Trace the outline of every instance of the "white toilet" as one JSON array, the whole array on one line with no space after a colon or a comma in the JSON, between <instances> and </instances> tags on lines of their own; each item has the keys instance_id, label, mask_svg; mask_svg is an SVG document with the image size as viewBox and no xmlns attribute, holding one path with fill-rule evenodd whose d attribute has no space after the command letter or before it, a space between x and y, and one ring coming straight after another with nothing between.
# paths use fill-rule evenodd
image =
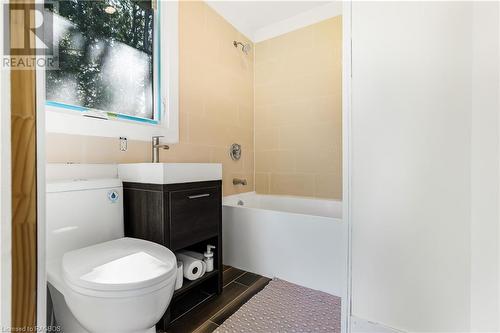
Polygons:
<instances>
[{"instance_id":1,"label":"white toilet","mask_svg":"<svg viewBox=\"0 0 500 333\"><path fill-rule=\"evenodd\" d=\"M175 255L168 249L158 244L143 240L124 237L123 204L123 194L121 181L117 179L95 179L47 183L47 268L49 287L57 323L65 333L76 333L93 332L98 333L155 332L155 324L160 320L172 298L175 284L176 260Z\"/></svg>"}]
</instances>

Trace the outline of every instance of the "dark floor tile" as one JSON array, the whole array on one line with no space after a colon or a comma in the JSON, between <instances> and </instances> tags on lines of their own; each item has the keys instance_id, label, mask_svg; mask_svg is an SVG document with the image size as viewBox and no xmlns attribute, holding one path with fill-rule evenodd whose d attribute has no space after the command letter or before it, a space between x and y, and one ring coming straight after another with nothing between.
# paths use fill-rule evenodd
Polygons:
<instances>
[{"instance_id":1,"label":"dark floor tile","mask_svg":"<svg viewBox=\"0 0 500 333\"><path fill-rule=\"evenodd\" d=\"M223 271L227 270L227 269L231 268L231 266L225 265L223 265Z\"/></svg>"},{"instance_id":2,"label":"dark floor tile","mask_svg":"<svg viewBox=\"0 0 500 333\"><path fill-rule=\"evenodd\" d=\"M230 267L230 268L224 271L223 272L223 286L225 286L239 277L246 272L233 267Z\"/></svg>"},{"instance_id":3,"label":"dark floor tile","mask_svg":"<svg viewBox=\"0 0 500 333\"><path fill-rule=\"evenodd\" d=\"M214 331L214 330L218 328L218 325L212 322L208 321L201 326L197 329L196 329L195 333L210 333Z\"/></svg>"},{"instance_id":4,"label":"dark floor tile","mask_svg":"<svg viewBox=\"0 0 500 333\"><path fill-rule=\"evenodd\" d=\"M248 289L239 296L223 309L211 318L211 321L216 323L216 324L220 325L228 318L233 314L244 304L251 298L260 291L269 283L270 279L263 277L259 277Z\"/></svg>"},{"instance_id":5,"label":"dark floor tile","mask_svg":"<svg viewBox=\"0 0 500 333\"><path fill-rule=\"evenodd\" d=\"M172 323L172 325L168 328L167 333L187 333L192 332L202 325L202 324L228 304L244 292L248 288L243 285L235 283L231 283L223 289L223 292L212 300L193 309L179 319Z\"/></svg>"},{"instance_id":6,"label":"dark floor tile","mask_svg":"<svg viewBox=\"0 0 500 333\"><path fill-rule=\"evenodd\" d=\"M179 317L198 305L203 301L210 297L217 297L213 293L212 295L202 291L203 290L194 290L184 295L176 301L176 305L174 309L172 309L171 314L171 320L174 321Z\"/></svg>"},{"instance_id":7,"label":"dark floor tile","mask_svg":"<svg viewBox=\"0 0 500 333\"><path fill-rule=\"evenodd\" d=\"M261 276L253 273L247 272L245 274L236 279L236 282L243 284L247 286L250 286L258 280Z\"/></svg>"}]
</instances>

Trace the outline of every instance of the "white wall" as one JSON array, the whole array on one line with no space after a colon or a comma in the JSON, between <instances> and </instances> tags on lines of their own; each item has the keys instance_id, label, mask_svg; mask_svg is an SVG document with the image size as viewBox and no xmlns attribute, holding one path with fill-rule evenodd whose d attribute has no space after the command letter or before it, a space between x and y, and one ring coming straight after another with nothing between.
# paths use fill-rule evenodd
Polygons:
<instances>
[{"instance_id":1,"label":"white wall","mask_svg":"<svg viewBox=\"0 0 500 333\"><path fill-rule=\"evenodd\" d=\"M498 33L496 4L490 4L496 11L467 2L418 2L367 3L353 2L352 153L352 251L353 315L407 331L460 332L478 328L496 328L492 322L498 313L496 300L498 279L497 270L498 139L497 103L498 83Z\"/></svg>"},{"instance_id":2,"label":"white wall","mask_svg":"<svg viewBox=\"0 0 500 333\"><path fill-rule=\"evenodd\" d=\"M497 296L499 291L498 257L499 187L499 91L499 43L500 39L499 30L499 2L475 2L473 6L473 58L472 69L473 77L471 129L472 129L471 174L471 331L475 332L486 331L491 332L499 330L499 305Z\"/></svg>"}]
</instances>

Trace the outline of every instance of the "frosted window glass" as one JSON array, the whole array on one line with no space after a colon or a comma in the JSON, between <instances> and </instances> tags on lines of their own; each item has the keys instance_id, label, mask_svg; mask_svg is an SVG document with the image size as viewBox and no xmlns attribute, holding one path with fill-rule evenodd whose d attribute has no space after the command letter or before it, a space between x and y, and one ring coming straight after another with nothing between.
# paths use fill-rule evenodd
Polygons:
<instances>
[{"instance_id":1,"label":"frosted window glass","mask_svg":"<svg viewBox=\"0 0 500 333\"><path fill-rule=\"evenodd\" d=\"M153 84L153 40L154 14L149 1L118 0L106 1L96 1L74 0L72 1L58 1L56 6L48 7L54 18L54 34L53 41L58 44L58 56L59 69L48 70L46 77L46 100L55 102L143 118L154 119Z\"/></svg>"}]
</instances>

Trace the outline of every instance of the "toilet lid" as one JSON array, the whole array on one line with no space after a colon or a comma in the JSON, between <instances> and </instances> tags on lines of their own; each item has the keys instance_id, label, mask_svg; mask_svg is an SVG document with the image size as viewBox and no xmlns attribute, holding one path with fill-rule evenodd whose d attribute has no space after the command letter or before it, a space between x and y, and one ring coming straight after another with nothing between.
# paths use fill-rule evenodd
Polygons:
<instances>
[{"instance_id":1,"label":"toilet lid","mask_svg":"<svg viewBox=\"0 0 500 333\"><path fill-rule=\"evenodd\" d=\"M121 238L68 252L64 254L62 262L62 274L64 279L68 284L84 288L102 291L129 290L149 287L157 284L174 275L176 270L176 257L170 250L165 247L155 243L143 240L131 238Z\"/></svg>"}]
</instances>

